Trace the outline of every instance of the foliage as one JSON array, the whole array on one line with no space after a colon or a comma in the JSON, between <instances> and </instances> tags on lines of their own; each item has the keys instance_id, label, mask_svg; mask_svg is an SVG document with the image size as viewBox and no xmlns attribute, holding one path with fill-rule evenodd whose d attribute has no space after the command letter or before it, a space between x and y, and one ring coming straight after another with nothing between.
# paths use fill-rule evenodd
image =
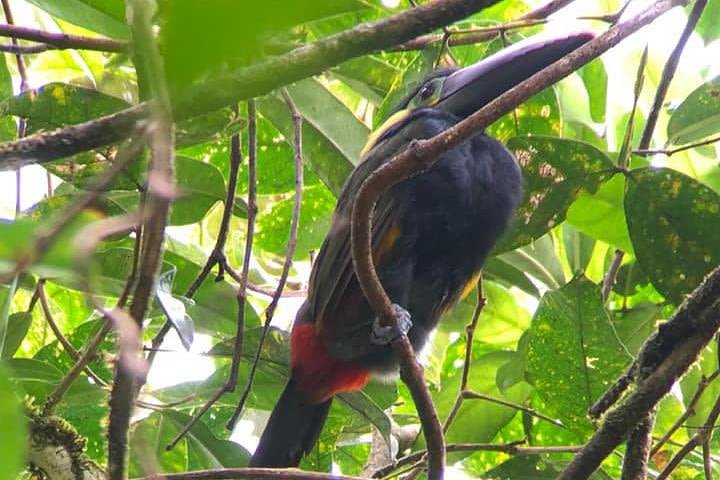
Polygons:
<instances>
[{"instance_id":1,"label":"foliage","mask_svg":"<svg viewBox=\"0 0 720 480\"><path fill-rule=\"evenodd\" d=\"M636 146L643 120L627 135L641 45L627 41L552 88L541 93L487 129L515 154L524 170L526 193L516 219L487 262L483 282L487 304L476 327L467 388L497 401L466 398L446 436L449 442L504 443L521 440L538 447L582 444L595 430L585 411L631 362L641 344L720 261L720 152L713 142L668 155L630 156L627 168L617 166L625 136ZM143 340L147 347L167 319L181 341L161 345L130 432L130 477L144 476L149 464L168 472L242 466L288 376L288 327L299 304L297 295L283 296L261 353L241 422L231 437L225 427L249 378L269 297L259 291L275 289L287 248L294 201L293 118L279 91L257 99L258 216L248 280L255 288L249 292L237 390L223 395L172 450L164 448L228 377L237 315L236 282L230 274L206 279L196 292L187 292L216 243L230 180L229 141L238 132L243 139L243 160L224 253L230 266L241 271L248 218L248 114L245 104L177 122L176 180L159 289L144 325ZM22 462L24 426L19 403L24 394L41 406L76 361L52 332L37 299L37 282L43 277L52 319L75 349L81 351L102 328L103 320L87 302L85 286L107 307L118 302L134 263L136 234L116 234L101 241L91 253L77 250L98 220L137 210L146 199L148 156L139 154L42 252L36 242L114 161L125 142L45 164L56 184L53 195L0 226L0 358L0 419L0 478L13 478ZM372 53L286 87L302 119L304 182L297 247L286 292L304 291L311 259L327 232L336 198L372 130L399 98L440 60L468 64L502 47L501 40L445 48L435 41L422 50ZM167 80L173 100L208 76L236 69L407 7L389 8L371 0L251 3L226 0L213 3L161 0L156 18ZM80 50L52 50L24 57L33 89L12 95L12 80L19 78L14 56L0 56L0 140L14 140L17 135L13 118L22 118L29 134L83 122L118 111L146 97L142 80L137 80L132 55ZM651 148L664 149L707 140L720 132L720 78L711 58L719 52L718 3L711 1L660 111ZM407 388L378 381L335 402L317 448L302 468L360 474L370 451L368 435L374 427L388 440L393 426L418 423ZM111 334L54 410L87 439L87 455L100 464L107 460L106 421L118 339ZM36 27L127 41L130 34L121 0L31 0L16 7ZM458 394L467 350L465 328L476 306L473 294L448 313L422 357L440 419L450 414ZM565 452L510 457L500 452L454 452L449 461L473 478L553 478L572 457ZM648 30L651 41L636 117L646 117L668 55L688 15L681 8ZM717 344L706 350L672 396L660 404L654 435L661 437L684 410L700 385L718 369ZM687 421L649 462L658 471L707 418L720 389L717 380L707 388ZM515 19L539 2L503 2L454 25L469 30ZM571 6L572 15L612 14L622 1L595 1ZM604 303L600 293L616 249L625 252L616 282ZM683 478L701 478L703 467L699 449L682 462ZM593 478L619 478L622 449ZM538 31L565 28L553 24L513 30L511 41ZM18 264L28 268L23 275L4 275ZM720 434L714 433L712 451L720 451ZM411 450L425 448L422 434ZM581 24L602 31L600 21Z\"/></svg>"}]
</instances>

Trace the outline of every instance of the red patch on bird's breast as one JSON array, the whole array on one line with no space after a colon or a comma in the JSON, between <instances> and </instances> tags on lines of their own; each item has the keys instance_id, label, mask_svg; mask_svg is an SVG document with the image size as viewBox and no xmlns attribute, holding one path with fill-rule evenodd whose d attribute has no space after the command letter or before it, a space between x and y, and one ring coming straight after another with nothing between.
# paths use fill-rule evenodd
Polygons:
<instances>
[{"instance_id":1,"label":"red patch on bird's breast","mask_svg":"<svg viewBox=\"0 0 720 480\"><path fill-rule=\"evenodd\" d=\"M353 362L341 361L330 356L318 335L313 324L307 323L296 323L293 327L291 335L291 363L292 373L299 387L310 401L320 403L339 393L361 390L367 383L370 375L367 370Z\"/></svg>"}]
</instances>

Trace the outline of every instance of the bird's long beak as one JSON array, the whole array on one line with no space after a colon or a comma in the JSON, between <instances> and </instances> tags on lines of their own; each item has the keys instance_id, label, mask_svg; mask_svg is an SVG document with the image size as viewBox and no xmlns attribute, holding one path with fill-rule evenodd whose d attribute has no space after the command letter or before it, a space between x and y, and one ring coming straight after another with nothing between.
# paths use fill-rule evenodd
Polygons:
<instances>
[{"instance_id":1,"label":"bird's long beak","mask_svg":"<svg viewBox=\"0 0 720 480\"><path fill-rule=\"evenodd\" d=\"M448 76L443 85L438 103L434 107L450 112L460 117L466 117L529 77L558 60L594 37L591 32L576 32L564 36L542 37L536 36L520 42L472 65L461 69Z\"/></svg>"}]
</instances>

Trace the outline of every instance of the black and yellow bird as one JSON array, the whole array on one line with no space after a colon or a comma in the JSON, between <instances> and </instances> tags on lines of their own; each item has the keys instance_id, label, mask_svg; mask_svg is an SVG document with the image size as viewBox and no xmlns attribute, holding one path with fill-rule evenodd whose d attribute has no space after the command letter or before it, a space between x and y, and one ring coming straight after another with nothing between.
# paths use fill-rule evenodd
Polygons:
<instances>
[{"instance_id":1,"label":"black and yellow bird","mask_svg":"<svg viewBox=\"0 0 720 480\"><path fill-rule=\"evenodd\" d=\"M335 394L361 389L372 375L397 371L398 362L389 343L395 334L406 333L415 349L421 349L442 315L472 288L493 245L508 226L522 194L522 174L512 154L499 142L481 132L441 156L430 168L392 187L379 198L374 215L372 236L374 263L383 285L404 320L402 332L385 332L380 328L355 276L351 257L350 220L353 198L367 176L415 140L437 135L530 76L559 59L591 38L589 33L576 33L565 36L524 41L462 70L442 70L429 75L369 141L361 161L349 177L339 197L332 224L312 268L307 299L298 312L291 333L291 376L269 419L249 466L285 467L295 466L317 441Z\"/></svg>"}]
</instances>

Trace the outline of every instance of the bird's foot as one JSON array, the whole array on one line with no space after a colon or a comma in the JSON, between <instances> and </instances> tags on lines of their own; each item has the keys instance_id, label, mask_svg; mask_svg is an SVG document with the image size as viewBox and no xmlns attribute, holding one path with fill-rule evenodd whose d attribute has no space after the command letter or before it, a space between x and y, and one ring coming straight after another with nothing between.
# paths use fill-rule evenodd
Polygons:
<instances>
[{"instance_id":1,"label":"bird's foot","mask_svg":"<svg viewBox=\"0 0 720 480\"><path fill-rule=\"evenodd\" d=\"M372 343L380 345L385 345L407 334L413 325L410 313L399 305L393 303L393 308L395 312L397 321L395 326L382 326L378 317L373 322L370 337Z\"/></svg>"}]
</instances>

